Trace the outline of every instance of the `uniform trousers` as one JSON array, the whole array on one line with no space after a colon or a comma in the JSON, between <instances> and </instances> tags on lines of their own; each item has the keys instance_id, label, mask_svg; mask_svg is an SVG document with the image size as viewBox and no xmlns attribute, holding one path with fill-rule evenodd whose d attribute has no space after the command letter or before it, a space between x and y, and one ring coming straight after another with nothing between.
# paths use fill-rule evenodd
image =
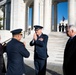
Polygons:
<instances>
[{"instance_id":1,"label":"uniform trousers","mask_svg":"<svg viewBox=\"0 0 76 75\"><path fill-rule=\"evenodd\" d=\"M46 68L47 60L45 59L46 60L42 59L34 59L34 62L36 75L46 75Z\"/></svg>"}]
</instances>

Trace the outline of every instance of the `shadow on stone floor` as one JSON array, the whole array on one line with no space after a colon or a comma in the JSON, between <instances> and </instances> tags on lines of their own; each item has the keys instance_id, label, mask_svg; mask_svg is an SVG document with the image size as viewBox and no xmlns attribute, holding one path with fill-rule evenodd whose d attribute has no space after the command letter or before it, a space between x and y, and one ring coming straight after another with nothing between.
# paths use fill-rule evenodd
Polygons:
<instances>
[{"instance_id":1,"label":"shadow on stone floor","mask_svg":"<svg viewBox=\"0 0 76 75\"><path fill-rule=\"evenodd\" d=\"M46 69L46 71L50 73L52 75L62 75L52 70Z\"/></svg>"},{"instance_id":2,"label":"shadow on stone floor","mask_svg":"<svg viewBox=\"0 0 76 75\"><path fill-rule=\"evenodd\" d=\"M26 74L27 75L35 75L35 69L25 64ZM58 72L48 69L45 70L50 74L48 75L63 75L58 73ZM47 75L47 74L46 73L46 75Z\"/></svg>"},{"instance_id":3,"label":"shadow on stone floor","mask_svg":"<svg viewBox=\"0 0 76 75\"><path fill-rule=\"evenodd\" d=\"M31 67L25 64L26 75L35 75L35 70Z\"/></svg>"}]
</instances>

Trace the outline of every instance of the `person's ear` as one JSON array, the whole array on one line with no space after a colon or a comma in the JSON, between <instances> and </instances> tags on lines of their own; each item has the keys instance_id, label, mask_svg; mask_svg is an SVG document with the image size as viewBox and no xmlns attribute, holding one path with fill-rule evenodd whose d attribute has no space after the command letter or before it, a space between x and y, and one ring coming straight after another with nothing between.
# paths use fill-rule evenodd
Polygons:
<instances>
[{"instance_id":1,"label":"person's ear","mask_svg":"<svg viewBox=\"0 0 76 75\"><path fill-rule=\"evenodd\" d=\"M72 34L74 31L75 30L71 30Z\"/></svg>"}]
</instances>

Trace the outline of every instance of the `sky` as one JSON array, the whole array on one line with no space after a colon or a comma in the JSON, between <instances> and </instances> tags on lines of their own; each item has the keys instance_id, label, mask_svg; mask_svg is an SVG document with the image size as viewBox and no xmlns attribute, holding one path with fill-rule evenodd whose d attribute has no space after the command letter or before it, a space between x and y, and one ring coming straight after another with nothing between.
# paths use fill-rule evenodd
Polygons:
<instances>
[{"instance_id":1,"label":"sky","mask_svg":"<svg viewBox=\"0 0 76 75\"><path fill-rule=\"evenodd\" d=\"M58 6L58 23L62 20L62 16L63 18L64 16L65 20L68 20L68 2L62 2L64 3L59 3Z\"/></svg>"},{"instance_id":2,"label":"sky","mask_svg":"<svg viewBox=\"0 0 76 75\"><path fill-rule=\"evenodd\" d=\"M59 3L57 7L58 9L57 13L59 14L57 14L58 18L57 23L58 25L64 16L65 20L68 20L68 2L61 2L63 3ZM28 21L29 19L28 24L31 25L32 23L32 18L31 20L32 16L32 11L31 13L32 9L30 8L29 11L30 12L29 15Z\"/></svg>"}]
</instances>

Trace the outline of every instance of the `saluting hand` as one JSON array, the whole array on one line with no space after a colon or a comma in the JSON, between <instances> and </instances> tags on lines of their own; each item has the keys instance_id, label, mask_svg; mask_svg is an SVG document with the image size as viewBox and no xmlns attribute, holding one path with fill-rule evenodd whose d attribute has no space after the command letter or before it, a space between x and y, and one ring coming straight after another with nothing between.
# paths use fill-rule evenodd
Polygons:
<instances>
[{"instance_id":1,"label":"saluting hand","mask_svg":"<svg viewBox=\"0 0 76 75\"><path fill-rule=\"evenodd\" d=\"M26 46L26 42L25 41L23 42L24 46Z\"/></svg>"},{"instance_id":2,"label":"saluting hand","mask_svg":"<svg viewBox=\"0 0 76 75\"><path fill-rule=\"evenodd\" d=\"M37 40L37 34L35 32L33 38L35 40Z\"/></svg>"}]
</instances>

